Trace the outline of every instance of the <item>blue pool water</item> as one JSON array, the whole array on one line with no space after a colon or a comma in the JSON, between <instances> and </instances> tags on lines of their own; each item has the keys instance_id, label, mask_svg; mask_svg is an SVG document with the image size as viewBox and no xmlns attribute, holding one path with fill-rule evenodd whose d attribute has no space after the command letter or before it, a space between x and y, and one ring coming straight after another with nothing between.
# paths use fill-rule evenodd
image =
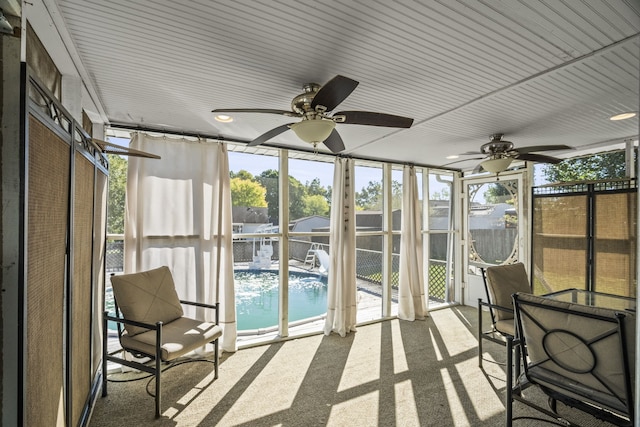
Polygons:
<instances>
[{"instance_id":1,"label":"blue pool water","mask_svg":"<svg viewBox=\"0 0 640 427\"><path fill-rule=\"evenodd\" d=\"M248 330L272 327L278 325L279 283L279 275L278 271L253 270L236 270L234 274L235 282L235 296L238 325L238 330ZM321 315L326 313L327 289L327 276L303 272L289 272L289 321L291 322ZM106 290L105 299L106 309L112 313L114 307L111 287ZM109 329L115 330L116 326L114 322L109 322Z\"/></svg>"},{"instance_id":2,"label":"blue pool water","mask_svg":"<svg viewBox=\"0 0 640 427\"><path fill-rule=\"evenodd\" d=\"M235 282L235 295L238 324L238 330L247 330L271 327L278 325L279 283L279 275L277 271L252 270L236 270L234 274ZM316 274L303 272L289 272L288 288L289 292L289 322L300 320L321 315L326 313L327 289L327 277Z\"/></svg>"}]
</instances>

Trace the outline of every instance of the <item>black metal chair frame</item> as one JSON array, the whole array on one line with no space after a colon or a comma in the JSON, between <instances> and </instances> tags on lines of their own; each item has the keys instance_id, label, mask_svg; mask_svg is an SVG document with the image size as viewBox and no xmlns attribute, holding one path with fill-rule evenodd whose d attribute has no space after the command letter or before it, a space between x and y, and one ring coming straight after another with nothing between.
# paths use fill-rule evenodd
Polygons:
<instances>
[{"instance_id":1,"label":"black metal chair frame","mask_svg":"<svg viewBox=\"0 0 640 427\"><path fill-rule=\"evenodd\" d=\"M128 320L122 317L118 307L117 302L115 302L115 316L111 315L105 310L103 317L103 348L102 371L102 396L107 396L107 362L110 361L149 373L155 378L155 417L159 418L161 414L161 383L162 363L166 363L170 364L175 361L163 362L161 355L162 335L163 322L159 322L151 324ZM118 330L118 337L120 338L124 332L123 325L131 325L147 329L156 331L155 348L155 354L148 354L135 350L126 348L121 344L122 348L110 353L108 351L108 321L116 322ZM213 305L182 300L179 300L181 304L189 305L209 309L215 310L215 324L219 325L219 303ZM148 358L156 362L152 365L143 363L133 360L128 360L122 357L117 357L116 354L127 352L138 358ZM218 346L218 337L214 340L208 343L214 344L214 379L218 378L219 361Z\"/></svg>"},{"instance_id":2,"label":"black metal chair frame","mask_svg":"<svg viewBox=\"0 0 640 427\"><path fill-rule=\"evenodd\" d=\"M497 330L495 327L496 319L494 310L501 310L507 312L513 313L513 309L491 303L485 268L481 266L481 272L487 301L485 301L481 298L478 299L478 359L479 367L483 369L483 348L482 341L483 339L506 346L508 337L515 338L510 335ZM490 330L483 330L483 312L482 307L488 307L492 323ZM518 352L517 346L514 346L515 351ZM516 360L518 360L520 356L516 355ZM519 373L518 369L515 373Z\"/></svg>"},{"instance_id":3,"label":"black metal chair frame","mask_svg":"<svg viewBox=\"0 0 640 427\"><path fill-rule=\"evenodd\" d=\"M615 313L615 318L602 316L591 313L584 313L558 307L540 304L530 301L523 302L519 300L517 294L513 296L518 334L518 338L507 337L507 364L509 371L507 377L506 416L507 420L506 425L510 427L513 420L533 417L513 417L513 401L518 401L548 416L551 420L541 418L538 420L561 426L573 426L580 427L577 423L562 416L557 413L557 401L561 402L568 406L575 408L596 418L618 426L629 427L634 425L634 409L633 390L630 366L635 361L629 361L624 320L626 314L619 312ZM559 381L553 384L555 390L536 381L536 376L530 374L530 370L541 363L533 365L528 361L528 344L522 333L522 316L528 314L522 310L524 305L535 306L608 322L612 325L610 330L589 342L585 341L578 337L585 345L589 346L613 335L619 335L621 346L618 350L621 356L624 375L624 394L619 396L609 389L626 409L625 413L619 413L600 407L588 402L588 398L581 400L571 396L582 395L590 388L586 385ZM525 398L522 392L528 388L537 385L548 397L549 409ZM513 348L521 348L520 352L524 369L521 375L516 375L515 383L511 372L513 361ZM545 338L548 334L563 331L561 324L558 328L548 329L536 322L537 325L545 331ZM593 374L597 361L588 372L578 371L574 372ZM546 361L553 360L550 355ZM562 365L566 370L572 368ZM569 330L564 332L572 334ZM517 366L521 365L516 360Z\"/></svg>"}]
</instances>

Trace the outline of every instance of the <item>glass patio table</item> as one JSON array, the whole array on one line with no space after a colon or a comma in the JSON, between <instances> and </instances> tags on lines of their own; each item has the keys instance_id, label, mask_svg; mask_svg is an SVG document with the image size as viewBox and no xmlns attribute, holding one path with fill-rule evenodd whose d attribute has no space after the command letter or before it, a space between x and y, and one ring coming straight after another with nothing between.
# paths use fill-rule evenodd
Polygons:
<instances>
[{"instance_id":1,"label":"glass patio table","mask_svg":"<svg viewBox=\"0 0 640 427\"><path fill-rule=\"evenodd\" d=\"M584 305L611 309L623 311L636 312L636 298L628 297L605 293L574 288L570 288L542 295L544 297L560 301Z\"/></svg>"}]
</instances>

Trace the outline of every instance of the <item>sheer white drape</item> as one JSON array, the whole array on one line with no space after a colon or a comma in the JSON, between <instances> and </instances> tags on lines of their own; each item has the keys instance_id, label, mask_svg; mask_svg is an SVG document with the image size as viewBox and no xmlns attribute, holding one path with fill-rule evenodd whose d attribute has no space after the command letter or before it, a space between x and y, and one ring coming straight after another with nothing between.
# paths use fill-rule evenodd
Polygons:
<instances>
[{"instance_id":1,"label":"sheer white drape","mask_svg":"<svg viewBox=\"0 0 640 427\"><path fill-rule=\"evenodd\" d=\"M223 329L220 348L225 351L235 351L237 334L234 288L231 201L229 170L226 146L220 143L158 137L138 133L131 139L131 147L160 155L161 160L129 157L127 187L125 229L125 272L135 272L166 265L171 269L178 294L182 299L208 303L220 302L220 324ZM200 309L186 306L185 313L193 315ZM211 314L212 310L203 310L206 315Z\"/></svg>"},{"instance_id":2,"label":"sheer white drape","mask_svg":"<svg viewBox=\"0 0 640 427\"><path fill-rule=\"evenodd\" d=\"M400 319L412 321L418 319L424 319L428 314L425 298L425 294L423 266L423 242L421 230L421 220L418 194L417 175L414 167L405 165L403 169L403 197L399 278L399 294L398 315Z\"/></svg>"},{"instance_id":3,"label":"sheer white drape","mask_svg":"<svg viewBox=\"0 0 640 427\"><path fill-rule=\"evenodd\" d=\"M356 263L355 216L355 208L353 164L353 159L337 158L335 162L330 223L330 259L327 300L327 317L325 323L324 331L327 336L333 331L344 337L347 333L356 330L357 298L355 261Z\"/></svg>"}]
</instances>

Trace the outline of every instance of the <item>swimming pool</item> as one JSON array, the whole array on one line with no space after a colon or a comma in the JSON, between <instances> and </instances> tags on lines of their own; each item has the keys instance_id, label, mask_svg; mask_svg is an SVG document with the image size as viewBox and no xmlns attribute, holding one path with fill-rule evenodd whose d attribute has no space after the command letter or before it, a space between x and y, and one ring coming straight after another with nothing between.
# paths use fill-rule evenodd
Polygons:
<instances>
[{"instance_id":1,"label":"swimming pool","mask_svg":"<svg viewBox=\"0 0 640 427\"><path fill-rule=\"evenodd\" d=\"M271 327L278 325L279 283L279 275L278 271L253 270L236 270L234 274L235 284L235 296L238 324L238 330L251 330ZM288 283L289 295L289 322L292 322L321 315L326 313L327 289L327 276L311 273L290 271Z\"/></svg>"},{"instance_id":2,"label":"swimming pool","mask_svg":"<svg viewBox=\"0 0 640 427\"><path fill-rule=\"evenodd\" d=\"M254 330L272 327L278 325L279 283L279 275L278 271L254 270L234 270L236 307L238 326L238 330ZM322 315L326 313L327 290L327 276L312 273L289 271L289 322L292 322ZM107 287L105 294L105 302L107 311L112 312L114 307L111 287ZM109 329L115 330L116 326L114 322L109 322Z\"/></svg>"}]
</instances>

